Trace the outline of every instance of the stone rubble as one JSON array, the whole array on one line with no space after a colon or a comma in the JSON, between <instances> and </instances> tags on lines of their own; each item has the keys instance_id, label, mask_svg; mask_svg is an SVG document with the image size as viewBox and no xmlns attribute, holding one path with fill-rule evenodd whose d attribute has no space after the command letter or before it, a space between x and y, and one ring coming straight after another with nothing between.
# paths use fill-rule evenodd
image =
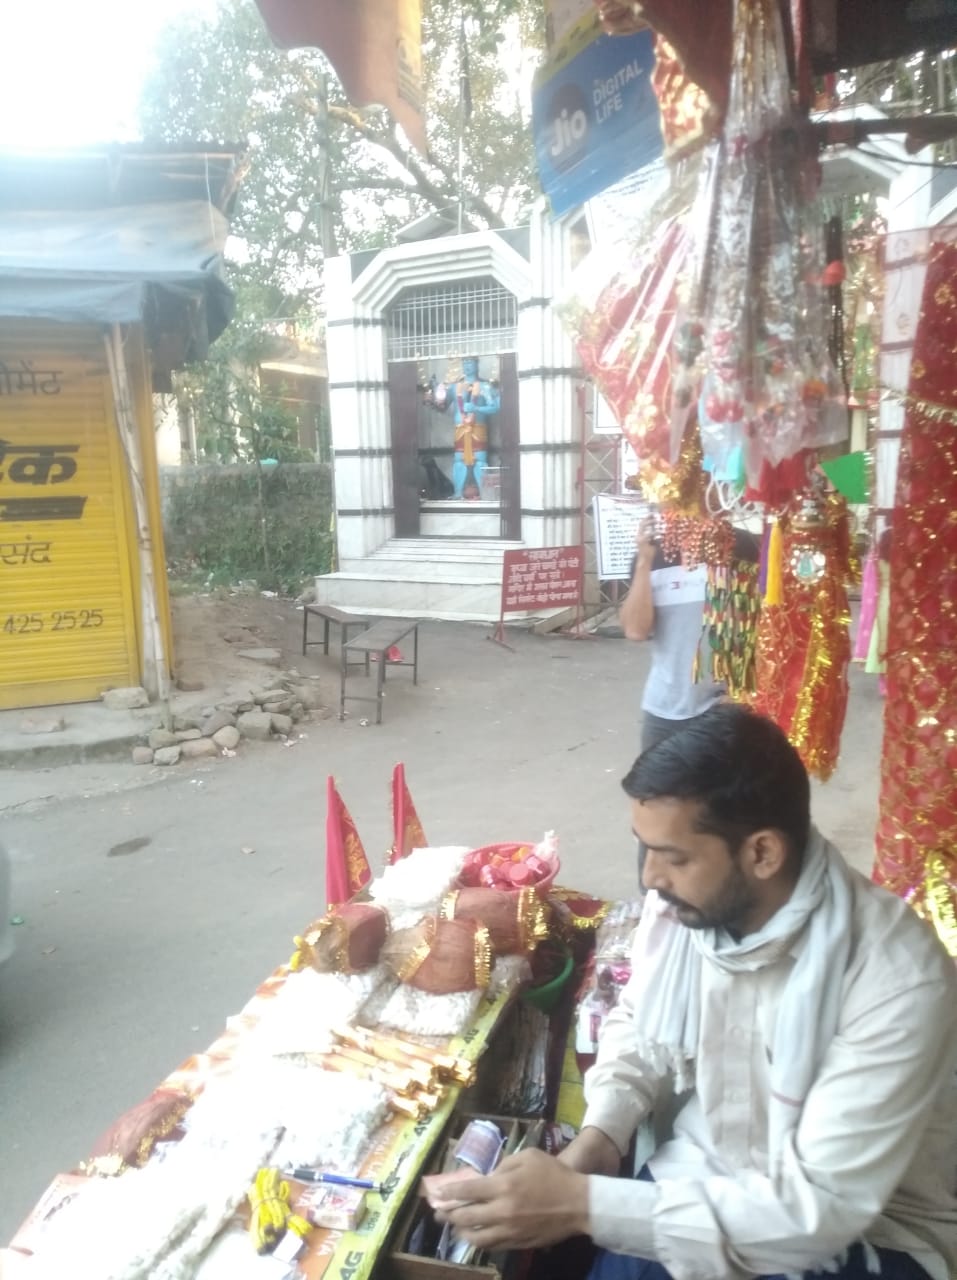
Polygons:
<instances>
[{"instance_id":1,"label":"stone rubble","mask_svg":"<svg viewBox=\"0 0 957 1280\"><path fill-rule=\"evenodd\" d=\"M243 738L266 741L272 736L272 716L260 711L250 711L242 714L238 717L237 726Z\"/></svg>"},{"instance_id":2,"label":"stone rubble","mask_svg":"<svg viewBox=\"0 0 957 1280\"><path fill-rule=\"evenodd\" d=\"M227 689L223 697L214 703L212 699L202 706L186 704L175 708L172 731L156 727L147 734L146 744L132 748L133 763L167 766L181 761L234 755L243 741L295 741L295 725L312 716L321 717L324 711L318 679L290 670L269 677L265 688L243 682Z\"/></svg>"},{"instance_id":3,"label":"stone rubble","mask_svg":"<svg viewBox=\"0 0 957 1280\"><path fill-rule=\"evenodd\" d=\"M109 710L132 710L149 707L149 698L144 688L137 686L132 687L121 687L108 690L102 694L102 701Z\"/></svg>"}]
</instances>

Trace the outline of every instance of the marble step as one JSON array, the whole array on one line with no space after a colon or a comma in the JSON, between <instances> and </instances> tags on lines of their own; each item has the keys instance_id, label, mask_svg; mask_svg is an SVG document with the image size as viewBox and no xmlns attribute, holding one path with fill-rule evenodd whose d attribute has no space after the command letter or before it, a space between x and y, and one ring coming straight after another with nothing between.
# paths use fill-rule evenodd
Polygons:
<instances>
[{"instance_id":1,"label":"marble step","mask_svg":"<svg viewBox=\"0 0 957 1280\"><path fill-rule=\"evenodd\" d=\"M453 518L441 513L423 511L420 515L420 529L423 536L439 536L448 537L461 536L465 539L475 536L480 537L497 538L500 528L500 517L497 511L479 511L471 514L467 517L456 518L456 526L465 531L462 535L456 535L450 527Z\"/></svg>"},{"instance_id":2,"label":"marble step","mask_svg":"<svg viewBox=\"0 0 957 1280\"><path fill-rule=\"evenodd\" d=\"M371 554L370 558L377 560L401 559L405 560L474 561L501 564L505 550L522 548L525 544L521 542L507 541L497 537L471 538L418 537L414 538L392 538Z\"/></svg>"},{"instance_id":3,"label":"marble step","mask_svg":"<svg viewBox=\"0 0 957 1280\"><path fill-rule=\"evenodd\" d=\"M336 606L358 614L373 616L418 617L445 621L496 624L500 617L501 584L499 579L479 583L471 579L439 581L406 577L402 578L340 572L316 577L317 602ZM509 613L505 624L527 627L540 625L548 629L572 622L574 613L567 609L549 609L533 612Z\"/></svg>"},{"instance_id":4,"label":"marble step","mask_svg":"<svg viewBox=\"0 0 957 1280\"><path fill-rule=\"evenodd\" d=\"M364 573L344 570L316 578L317 601L352 611L400 616L417 616L458 620L498 620L501 596L501 577L456 576L449 566L442 566L443 575L421 573L418 566L409 568L405 574L369 572L370 562L366 559Z\"/></svg>"},{"instance_id":5,"label":"marble step","mask_svg":"<svg viewBox=\"0 0 957 1280\"><path fill-rule=\"evenodd\" d=\"M490 549L471 547L450 550L444 541L439 548L425 544L418 540L409 540L409 545L388 544L365 558L342 558L339 565L340 572L375 577L411 577L433 581L483 580L501 585L504 550L499 543Z\"/></svg>"}]
</instances>

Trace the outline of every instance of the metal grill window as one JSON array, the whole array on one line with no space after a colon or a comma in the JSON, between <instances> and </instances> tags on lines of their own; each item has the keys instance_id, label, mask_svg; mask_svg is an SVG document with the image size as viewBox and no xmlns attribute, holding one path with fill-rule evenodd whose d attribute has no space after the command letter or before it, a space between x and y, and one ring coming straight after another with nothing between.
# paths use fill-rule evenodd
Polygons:
<instances>
[{"instance_id":1,"label":"metal grill window","mask_svg":"<svg viewBox=\"0 0 957 1280\"><path fill-rule=\"evenodd\" d=\"M436 357L495 354L515 350L517 346L517 301L513 295L490 277L439 287L412 288L403 291L388 310L388 360L426 359Z\"/></svg>"}]
</instances>

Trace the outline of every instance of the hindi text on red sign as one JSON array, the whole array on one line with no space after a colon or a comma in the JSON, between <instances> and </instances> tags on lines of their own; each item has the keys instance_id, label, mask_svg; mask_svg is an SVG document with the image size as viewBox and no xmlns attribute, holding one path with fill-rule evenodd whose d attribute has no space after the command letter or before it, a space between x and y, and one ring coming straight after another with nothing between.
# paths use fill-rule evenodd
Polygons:
<instances>
[{"instance_id":1,"label":"hindi text on red sign","mask_svg":"<svg viewBox=\"0 0 957 1280\"><path fill-rule=\"evenodd\" d=\"M581 596L583 567L583 549L576 545L556 548L509 550L504 555L502 598L502 615L514 612L577 606Z\"/></svg>"}]
</instances>

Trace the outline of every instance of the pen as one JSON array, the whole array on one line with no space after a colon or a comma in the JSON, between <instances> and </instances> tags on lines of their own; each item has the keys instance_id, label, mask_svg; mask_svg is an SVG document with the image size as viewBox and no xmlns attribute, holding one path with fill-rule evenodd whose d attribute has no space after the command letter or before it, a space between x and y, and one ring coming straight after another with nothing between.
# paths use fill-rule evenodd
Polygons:
<instances>
[{"instance_id":1,"label":"pen","mask_svg":"<svg viewBox=\"0 0 957 1280\"><path fill-rule=\"evenodd\" d=\"M318 1170L306 1167L294 1167L289 1174L296 1180L355 1188L377 1192L381 1191L381 1183L371 1180L351 1177L330 1173L325 1173Z\"/></svg>"}]
</instances>

